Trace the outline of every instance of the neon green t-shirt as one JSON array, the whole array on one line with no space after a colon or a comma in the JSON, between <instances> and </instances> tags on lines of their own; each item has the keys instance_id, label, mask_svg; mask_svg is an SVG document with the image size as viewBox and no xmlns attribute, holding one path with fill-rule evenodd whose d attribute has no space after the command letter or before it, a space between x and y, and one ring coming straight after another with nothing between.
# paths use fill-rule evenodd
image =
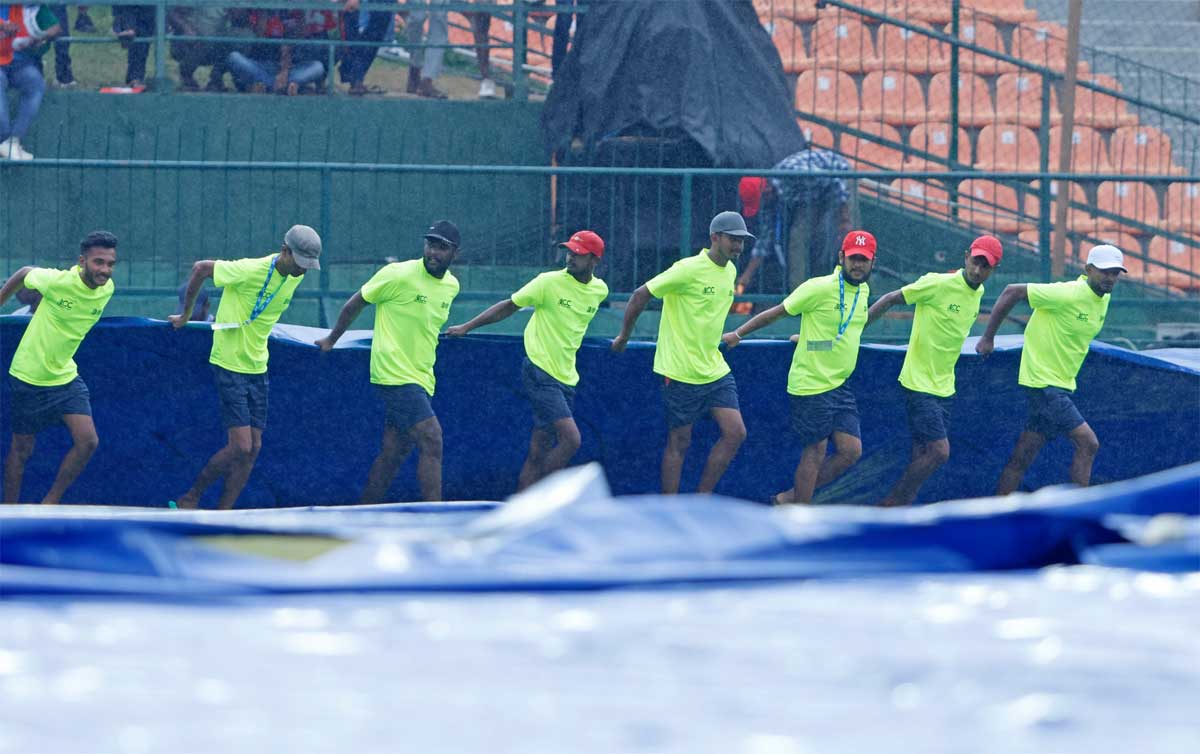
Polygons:
<instances>
[{"instance_id":1,"label":"neon green t-shirt","mask_svg":"<svg viewBox=\"0 0 1200 754\"><path fill-rule=\"evenodd\" d=\"M929 273L901 289L905 302L916 306L908 348L898 381L907 389L942 397L951 397L955 392L955 366L966 338L977 319L984 290L983 284L972 290L960 270L952 273Z\"/></svg>"},{"instance_id":2,"label":"neon green t-shirt","mask_svg":"<svg viewBox=\"0 0 1200 754\"><path fill-rule=\"evenodd\" d=\"M857 362L861 334L867 322L869 287L865 282L859 286L845 285L844 296L840 295L839 278L842 270L838 266L833 274L809 279L796 288L783 302L784 310L791 316L802 315L799 336L789 372L787 393L799 396L820 394L839 387L852 374ZM848 318L842 311L849 312L849 323L839 339L838 326ZM844 307L838 304L844 299Z\"/></svg>"},{"instance_id":3,"label":"neon green t-shirt","mask_svg":"<svg viewBox=\"0 0 1200 754\"><path fill-rule=\"evenodd\" d=\"M248 374L266 373L269 353L267 344L272 328L291 303L294 292L303 278L284 276L272 267L276 254L264 257L235 260L217 260L214 266L213 282L216 287L223 289L215 319L215 323L244 323L251 317L254 307L260 302L266 302L262 312L251 322L235 328L214 330L209 362L233 372Z\"/></svg>"},{"instance_id":4,"label":"neon green t-shirt","mask_svg":"<svg viewBox=\"0 0 1200 754\"><path fill-rule=\"evenodd\" d=\"M559 381L570 386L576 386L580 379L576 367L576 354L589 325L609 291L603 280L594 277L585 285L564 269L538 275L511 296L512 303L520 307L532 306L536 310L525 329L523 338L526 353L531 362Z\"/></svg>"},{"instance_id":5,"label":"neon green t-shirt","mask_svg":"<svg viewBox=\"0 0 1200 754\"><path fill-rule=\"evenodd\" d=\"M98 320L115 289L111 278L103 285L95 289L89 288L80 277L80 268L75 266L68 270L37 268L30 271L24 279L24 287L41 292L43 296L15 352L9 372L14 377L28 384L45 387L65 385L77 378L78 370L73 357L82 340Z\"/></svg>"},{"instance_id":6,"label":"neon green t-shirt","mask_svg":"<svg viewBox=\"0 0 1200 754\"><path fill-rule=\"evenodd\" d=\"M1034 311L1026 327L1018 380L1020 385L1033 388L1052 386L1072 391L1076 389L1076 377L1093 339L1102 328L1111 298L1108 294L1098 297L1088 284L1085 275L1074 281L1045 284L1028 284L1027 291L1029 302Z\"/></svg>"},{"instance_id":7,"label":"neon green t-shirt","mask_svg":"<svg viewBox=\"0 0 1200 754\"><path fill-rule=\"evenodd\" d=\"M654 372L676 381L692 384L706 384L719 379L731 371L719 350L724 325L732 303L737 272L732 262L722 267L711 260L706 248L699 253L676 262L668 269L646 283L649 293L664 301L653 368Z\"/></svg>"},{"instance_id":8,"label":"neon green t-shirt","mask_svg":"<svg viewBox=\"0 0 1200 754\"><path fill-rule=\"evenodd\" d=\"M434 367L439 333L448 318L452 302L460 290L459 282L448 270L440 280L427 273L421 258L387 265L378 271L360 290L365 301L377 306L370 362L371 383L392 386L408 384L418 384L432 397L435 389Z\"/></svg>"}]
</instances>

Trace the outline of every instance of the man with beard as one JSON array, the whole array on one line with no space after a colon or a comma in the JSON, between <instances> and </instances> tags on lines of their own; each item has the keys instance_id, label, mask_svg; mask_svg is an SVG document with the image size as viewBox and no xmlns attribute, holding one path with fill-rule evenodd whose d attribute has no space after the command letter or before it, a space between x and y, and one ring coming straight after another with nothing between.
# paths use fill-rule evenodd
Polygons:
<instances>
[{"instance_id":1,"label":"man with beard","mask_svg":"<svg viewBox=\"0 0 1200 754\"><path fill-rule=\"evenodd\" d=\"M742 254L746 239L754 240L740 214L728 211L717 214L710 223L710 247L679 261L637 289L628 302L621 330L610 346L614 352L623 352L636 322L652 296L664 299L653 370L663 377L663 392L669 431L661 468L662 494L678 493L683 462L691 441L693 423L708 413L719 426L721 435L708 456L697 491L703 493L712 492L745 439L746 432L739 405L736 384L720 349L721 333L733 299L737 272L733 262Z\"/></svg>"},{"instance_id":2,"label":"man with beard","mask_svg":"<svg viewBox=\"0 0 1200 754\"><path fill-rule=\"evenodd\" d=\"M89 389L79 375L73 357L83 339L98 320L115 290L111 279L116 260L117 237L106 231L93 231L81 241L78 265L67 270L23 266L0 287L0 306L20 287L39 291L43 297L19 343L10 366L11 419L12 441L4 472L3 501L18 503L26 461L32 456L37 433L61 421L71 433L73 445L62 460L55 479L41 502L55 505L87 465L99 442L92 417Z\"/></svg>"},{"instance_id":3,"label":"man with beard","mask_svg":"<svg viewBox=\"0 0 1200 754\"><path fill-rule=\"evenodd\" d=\"M604 243L600 236L588 229L574 233L568 241L558 245L566 251L565 269L540 274L508 298L495 304L465 324L447 328L446 335L460 338L478 327L503 320L527 305L535 310L524 331L525 360L522 367L522 387L533 408L534 426L528 455L520 473L518 489L524 489L540 479L566 466L581 445L581 436L573 415L574 392L580 380L576 365L576 355L588 327L608 293L608 286L593 273L603 254Z\"/></svg>"},{"instance_id":4,"label":"man with beard","mask_svg":"<svg viewBox=\"0 0 1200 754\"><path fill-rule=\"evenodd\" d=\"M992 311L985 332L976 345L977 352L986 358L994 348L994 336L1000 325L1016 303L1025 299L1034 310L1025 330L1018 382L1026 390L1029 412L1027 423L999 480L996 495L1007 495L1016 490L1028 469L1048 440L1066 434L1075 448L1070 470L1070 481L1081 487L1089 485L1093 462L1099 448L1098 438L1070 399L1076 385L1076 377L1088 352L1090 343L1102 328L1110 301L1110 295L1121 273L1126 272L1121 251L1113 245L1103 244L1090 249L1084 274L1074 281L1045 284L1011 284L1005 288Z\"/></svg>"},{"instance_id":5,"label":"man with beard","mask_svg":"<svg viewBox=\"0 0 1200 754\"><path fill-rule=\"evenodd\" d=\"M782 303L759 314L721 338L729 348L735 347L745 336L785 316L803 316L788 378L792 427L799 434L803 451L794 475L794 487L771 497L772 504L811 503L815 489L833 481L859 460L862 451L859 418L854 395L845 384L856 366L861 333L868 319L869 279L876 253L876 241L871 233L854 229L843 240L838 263L832 274L807 280L795 289ZM826 458L828 440L833 439L835 454Z\"/></svg>"},{"instance_id":6,"label":"man with beard","mask_svg":"<svg viewBox=\"0 0 1200 754\"><path fill-rule=\"evenodd\" d=\"M329 335L314 342L324 351L329 351L367 304L377 305L371 350L370 377L385 407L384 427L380 451L371 466L361 503L382 502L401 464L414 447L418 450L417 478L424 501L442 501L443 431L430 403L435 390L434 368L438 337L461 286L449 269L459 250L460 234L455 224L441 219L425 232L422 259L392 263L382 268L347 301Z\"/></svg>"},{"instance_id":7,"label":"man with beard","mask_svg":"<svg viewBox=\"0 0 1200 754\"><path fill-rule=\"evenodd\" d=\"M273 255L235 260L201 260L194 263L187 285L181 311L167 318L176 330L191 321L193 309L205 280L211 277L216 287L224 289L212 327L214 337L209 358L218 390L222 420L227 432L227 444L210 458L188 491L177 499L178 508L196 508L204 491L219 479L225 479L218 506L221 510L233 508L251 473L261 449L268 411L268 339L275 324L291 303L295 291L308 270L320 270L321 238L312 227L294 224L286 233L279 251Z\"/></svg>"},{"instance_id":8,"label":"man with beard","mask_svg":"<svg viewBox=\"0 0 1200 754\"><path fill-rule=\"evenodd\" d=\"M911 461L903 475L880 505L887 506L911 505L925 481L950 458L948 434L951 401L955 391L955 366L966 338L977 318L985 282L1002 257L1002 245L996 237L984 235L974 240L967 251L962 269L947 273L929 273L911 284L883 296L868 311L868 326L894 305L915 304L911 336L899 379L905 399L912 442Z\"/></svg>"}]
</instances>

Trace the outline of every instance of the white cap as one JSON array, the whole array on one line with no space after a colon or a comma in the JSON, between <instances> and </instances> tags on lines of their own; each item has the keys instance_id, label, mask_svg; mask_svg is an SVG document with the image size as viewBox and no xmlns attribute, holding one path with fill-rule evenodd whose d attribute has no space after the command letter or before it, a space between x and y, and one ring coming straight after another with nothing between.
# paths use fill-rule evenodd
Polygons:
<instances>
[{"instance_id":1,"label":"white cap","mask_svg":"<svg viewBox=\"0 0 1200 754\"><path fill-rule=\"evenodd\" d=\"M1119 248L1110 244L1102 244L1093 247L1088 253L1087 264L1102 270L1119 269L1123 272L1128 272L1123 263L1123 254Z\"/></svg>"}]
</instances>

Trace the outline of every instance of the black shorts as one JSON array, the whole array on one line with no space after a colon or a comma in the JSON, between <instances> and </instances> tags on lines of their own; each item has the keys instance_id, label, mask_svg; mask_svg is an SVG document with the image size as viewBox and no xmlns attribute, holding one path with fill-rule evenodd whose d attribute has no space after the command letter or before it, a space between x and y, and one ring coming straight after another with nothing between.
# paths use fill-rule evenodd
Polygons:
<instances>
[{"instance_id":1,"label":"black shorts","mask_svg":"<svg viewBox=\"0 0 1200 754\"><path fill-rule=\"evenodd\" d=\"M829 437L835 432L841 432L860 438L860 423L855 396L844 383L835 389L813 395L800 396L790 395L791 418L794 431L799 435L802 445L806 447Z\"/></svg>"},{"instance_id":2,"label":"black shorts","mask_svg":"<svg viewBox=\"0 0 1200 754\"><path fill-rule=\"evenodd\" d=\"M913 440L918 443L928 443L947 439L951 410L952 399L907 389L902 386L901 390L905 397L908 423Z\"/></svg>"},{"instance_id":3,"label":"black shorts","mask_svg":"<svg viewBox=\"0 0 1200 754\"><path fill-rule=\"evenodd\" d=\"M404 433L420 422L435 416L428 393L419 385L410 383L402 385L375 385L378 394L384 405L385 413L385 425Z\"/></svg>"},{"instance_id":4,"label":"black shorts","mask_svg":"<svg viewBox=\"0 0 1200 754\"><path fill-rule=\"evenodd\" d=\"M672 429L693 424L715 408L728 408L740 411L736 383L731 373L712 382L698 385L680 382L664 377L663 396L665 404L668 427Z\"/></svg>"},{"instance_id":5,"label":"black shorts","mask_svg":"<svg viewBox=\"0 0 1200 754\"><path fill-rule=\"evenodd\" d=\"M1066 434L1085 423L1085 421L1071 399L1071 392L1057 387L1048 386L1044 388L1025 388L1028 402L1029 414L1025 430L1051 438Z\"/></svg>"},{"instance_id":6,"label":"black shorts","mask_svg":"<svg viewBox=\"0 0 1200 754\"><path fill-rule=\"evenodd\" d=\"M257 374L247 374L234 372L213 364L213 369L220 402L222 421L226 429L248 426L262 430L266 427L268 411L268 392L269 382L267 373Z\"/></svg>"},{"instance_id":7,"label":"black shorts","mask_svg":"<svg viewBox=\"0 0 1200 754\"><path fill-rule=\"evenodd\" d=\"M526 358L522 366L521 377L524 394L531 404L536 428L546 428L561 419L572 417L576 389L559 381Z\"/></svg>"},{"instance_id":8,"label":"black shorts","mask_svg":"<svg viewBox=\"0 0 1200 754\"><path fill-rule=\"evenodd\" d=\"M79 376L65 385L48 387L30 385L10 375L9 380L11 403L11 430L13 434L33 435L60 422L63 416L70 414L91 416L90 395L87 386Z\"/></svg>"}]
</instances>

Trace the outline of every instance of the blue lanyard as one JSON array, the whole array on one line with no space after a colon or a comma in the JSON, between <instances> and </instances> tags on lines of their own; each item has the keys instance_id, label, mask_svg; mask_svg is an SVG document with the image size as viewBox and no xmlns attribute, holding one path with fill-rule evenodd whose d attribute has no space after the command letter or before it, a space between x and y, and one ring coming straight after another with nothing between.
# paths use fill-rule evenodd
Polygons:
<instances>
[{"instance_id":1,"label":"blue lanyard","mask_svg":"<svg viewBox=\"0 0 1200 754\"><path fill-rule=\"evenodd\" d=\"M837 336L834 340L839 340L843 336L849 325L854 315L861 290L861 285L857 286L855 295L849 313L844 322L842 320L842 314L845 310L844 301L844 290L845 286L843 273L839 270L838 274L839 290L838 323Z\"/></svg>"},{"instance_id":2,"label":"blue lanyard","mask_svg":"<svg viewBox=\"0 0 1200 754\"><path fill-rule=\"evenodd\" d=\"M286 276L281 275L281 282L273 292L267 294L267 289L275 268L276 263L278 258L278 254L272 258L267 275L262 287L257 295L256 300L249 317L244 324L249 324L258 318L263 312L282 288L286 281Z\"/></svg>"}]
</instances>

